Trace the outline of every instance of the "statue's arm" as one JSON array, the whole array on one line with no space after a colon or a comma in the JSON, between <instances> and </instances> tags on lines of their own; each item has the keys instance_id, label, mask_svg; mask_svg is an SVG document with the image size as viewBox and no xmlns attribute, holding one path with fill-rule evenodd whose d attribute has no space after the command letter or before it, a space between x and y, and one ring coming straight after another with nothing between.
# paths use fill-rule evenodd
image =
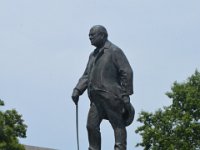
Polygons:
<instances>
[{"instance_id":1,"label":"statue's arm","mask_svg":"<svg viewBox=\"0 0 200 150\"><path fill-rule=\"evenodd\" d=\"M124 91L124 93L122 93L122 96L128 96L133 94L133 72L131 67L125 55L121 49L118 49L114 51L114 56L113 60L115 64L117 67L119 74L119 78L121 86Z\"/></svg>"},{"instance_id":2,"label":"statue's arm","mask_svg":"<svg viewBox=\"0 0 200 150\"><path fill-rule=\"evenodd\" d=\"M83 74L79 80L77 84L74 89L78 90L79 91L79 95L82 95L87 88L88 84L88 76L89 70L90 58L89 58L86 68Z\"/></svg>"}]
</instances>

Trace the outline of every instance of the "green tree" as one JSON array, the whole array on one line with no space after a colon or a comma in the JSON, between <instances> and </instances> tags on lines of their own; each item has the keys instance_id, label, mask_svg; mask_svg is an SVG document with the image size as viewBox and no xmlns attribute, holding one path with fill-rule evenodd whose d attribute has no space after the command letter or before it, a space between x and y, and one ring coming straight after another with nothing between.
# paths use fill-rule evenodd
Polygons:
<instances>
[{"instance_id":1,"label":"green tree","mask_svg":"<svg viewBox=\"0 0 200 150\"><path fill-rule=\"evenodd\" d=\"M140 146L144 147L144 150L195 150L200 149L200 72L195 71L195 73L184 82L180 83L175 82L171 88L171 92L167 92L166 94L172 101L171 105L158 110L153 113L142 111L139 116L138 121L144 125L137 128L135 132L142 136L142 142L137 144L136 146Z\"/></svg>"},{"instance_id":2,"label":"green tree","mask_svg":"<svg viewBox=\"0 0 200 150\"><path fill-rule=\"evenodd\" d=\"M24 123L24 119L23 121L21 114L20 116L17 111L13 109L12 110L0 111L0 150L25 150L24 146L19 143L18 138L18 137L23 138L27 137L26 136L26 131L27 127ZM4 103L1 99L0 102L0 106L4 106Z\"/></svg>"}]
</instances>

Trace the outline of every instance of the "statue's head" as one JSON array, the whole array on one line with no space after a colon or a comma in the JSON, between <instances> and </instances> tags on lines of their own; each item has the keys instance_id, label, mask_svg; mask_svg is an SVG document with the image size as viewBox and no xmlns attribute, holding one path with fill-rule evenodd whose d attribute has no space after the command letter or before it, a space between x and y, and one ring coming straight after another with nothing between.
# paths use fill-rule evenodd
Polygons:
<instances>
[{"instance_id":1,"label":"statue's head","mask_svg":"<svg viewBox=\"0 0 200 150\"><path fill-rule=\"evenodd\" d=\"M89 34L89 38L91 42L92 46L93 44L94 46L99 48L103 46L108 37L108 35L107 31L105 27L101 25L97 25L93 26L90 30Z\"/></svg>"}]
</instances>

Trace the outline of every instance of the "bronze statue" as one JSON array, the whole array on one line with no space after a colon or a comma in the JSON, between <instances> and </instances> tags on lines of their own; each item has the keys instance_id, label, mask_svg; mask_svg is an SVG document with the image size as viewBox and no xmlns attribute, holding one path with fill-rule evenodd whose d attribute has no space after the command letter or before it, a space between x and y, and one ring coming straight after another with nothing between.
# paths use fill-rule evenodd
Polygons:
<instances>
[{"instance_id":1,"label":"bronze statue","mask_svg":"<svg viewBox=\"0 0 200 150\"><path fill-rule=\"evenodd\" d=\"M76 86L73 91L72 96L73 101L77 104L80 96L87 89L89 99L91 103L90 108L88 115L87 125L89 145L89 150L101 150L101 143L100 124L103 119L107 119L110 123L114 131L115 139L115 143L114 150L126 150L127 141L127 136L126 127L132 123L134 116L134 109L131 104L129 96L133 94L133 72L129 63L126 57L123 52L120 48L116 46L108 40L108 34L106 28L100 25L96 25L91 28L89 34L89 38L92 45L97 48L90 54L88 63L86 68L82 76L79 80Z\"/></svg>"}]
</instances>

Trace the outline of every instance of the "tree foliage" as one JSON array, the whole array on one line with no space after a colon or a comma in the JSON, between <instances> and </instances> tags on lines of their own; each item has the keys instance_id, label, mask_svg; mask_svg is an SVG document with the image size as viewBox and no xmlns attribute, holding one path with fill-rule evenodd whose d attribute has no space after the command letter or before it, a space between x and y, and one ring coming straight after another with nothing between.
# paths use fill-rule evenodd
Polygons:
<instances>
[{"instance_id":1,"label":"tree foliage","mask_svg":"<svg viewBox=\"0 0 200 150\"><path fill-rule=\"evenodd\" d=\"M12 110L0 111L0 150L25 150L23 145L19 144L18 137L23 138L27 137L26 136L26 131L27 127L24 123L24 119L23 121L21 114L20 116L17 111L13 109ZM4 106L4 103L1 99L0 102L0 106Z\"/></svg>"},{"instance_id":2,"label":"tree foliage","mask_svg":"<svg viewBox=\"0 0 200 150\"><path fill-rule=\"evenodd\" d=\"M196 71L192 76L188 78L186 82L180 83L175 82L171 88L171 92L167 92L166 94L172 101L171 105L158 110L153 113L142 111L139 116L138 121L144 124L136 129L136 133L139 133L142 137L142 142L137 144L136 146L142 146L146 150L152 149L153 150L195 150L200 149L200 72Z\"/></svg>"}]
</instances>

